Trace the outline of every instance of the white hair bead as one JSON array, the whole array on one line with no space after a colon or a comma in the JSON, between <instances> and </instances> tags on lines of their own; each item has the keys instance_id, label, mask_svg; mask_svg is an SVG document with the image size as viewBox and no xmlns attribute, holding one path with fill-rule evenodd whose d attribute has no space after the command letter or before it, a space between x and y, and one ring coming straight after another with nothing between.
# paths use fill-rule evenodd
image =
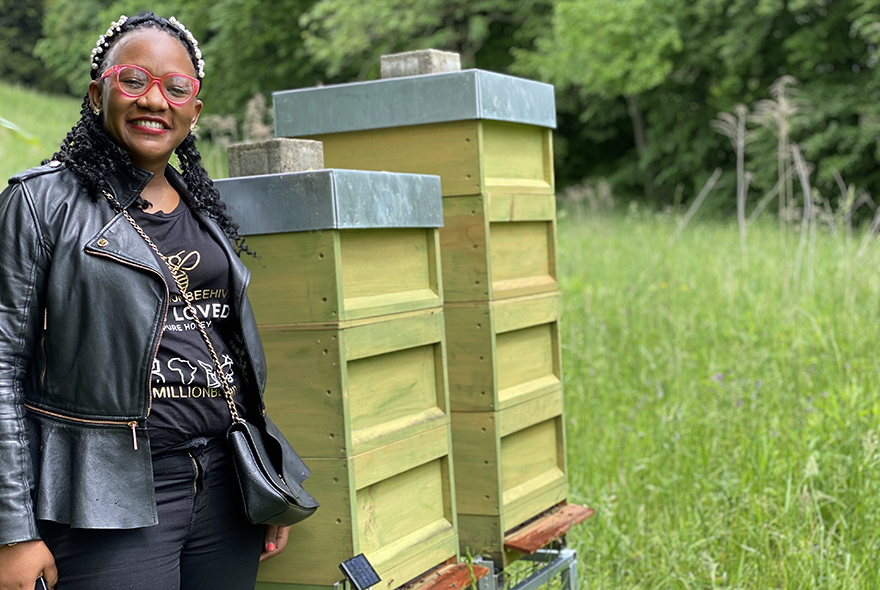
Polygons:
<instances>
[{"instance_id":1,"label":"white hair bead","mask_svg":"<svg viewBox=\"0 0 880 590\"><path fill-rule=\"evenodd\" d=\"M91 68L96 71L99 67L99 60L105 49L109 48L111 42L107 39L113 37L115 33L120 33L124 24L129 18L125 15L121 15L118 21L112 22L106 33L100 37L92 51ZM198 47L198 43L192 34L177 18L173 16L168 19L168 22L180 29L192 46L197 62L198 75L199 79L204 77L204 62L202 58L202 54Z\"/></svg>"}]
</instances>

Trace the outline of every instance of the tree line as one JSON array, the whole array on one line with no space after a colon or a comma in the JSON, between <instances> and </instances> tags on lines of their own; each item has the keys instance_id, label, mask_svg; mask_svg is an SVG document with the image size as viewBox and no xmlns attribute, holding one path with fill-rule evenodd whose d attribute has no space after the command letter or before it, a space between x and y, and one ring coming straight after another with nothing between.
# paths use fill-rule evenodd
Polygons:
<instances>
[{"instance_id":1,"label":"tree line","mask_svg":"<svg viewBox=\"0 0 880 590\"><path fill-rule=\"evenodd\" d=\"M564 186L602 177L610 183L615 193L661 206L694 198L714 169L736 170L737 152L718 130L719 113L745 113L749 147L743 164L751 189L769 192L779 180L782 138L798 148L809 166L816 199L834 206L841 198L840 181L880 197L880 0L359 0L156 0L147 4L140 0L0 0L0 78L49 91L83 95L88 77L89 51L112 19L148 9L165 16L176 15L198 37L207 64L203 98L208 113L241 115L255 93L376 78L381 54L426 47L460 52L463 65L548 81L557 87L558 127L555 140L557 184ZM730 182L721 200L735 207L735 190ZM784 102L770 93L784 79Z\"/></svg>"}]
</instances>

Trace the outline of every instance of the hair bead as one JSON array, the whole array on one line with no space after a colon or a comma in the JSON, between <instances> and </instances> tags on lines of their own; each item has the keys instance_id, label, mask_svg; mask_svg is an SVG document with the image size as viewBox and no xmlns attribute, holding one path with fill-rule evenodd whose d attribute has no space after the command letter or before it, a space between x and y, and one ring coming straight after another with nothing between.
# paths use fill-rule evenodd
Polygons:
<instances>
[{"instance_id":1,"label":"hair bead","mask_svg":"<svg viewBox=\"0 0 880 590\"><path fill-rule=\"evenodd\" d=\"M114 37L118 38L123 26L130 18L125 15L121 15L118 21L114 21L105 33L100 36L91 54L91 69L94 71L98 70L106 54L105 50L109 51L112 41L115 41ZM198 78L204 78L204 61L197 41L192 34L176 17L172 16L166 21L181 32L186 40L191 46L195 60ZM159 19L160 22L165 19Z\"/></svg>"}]
</instances>

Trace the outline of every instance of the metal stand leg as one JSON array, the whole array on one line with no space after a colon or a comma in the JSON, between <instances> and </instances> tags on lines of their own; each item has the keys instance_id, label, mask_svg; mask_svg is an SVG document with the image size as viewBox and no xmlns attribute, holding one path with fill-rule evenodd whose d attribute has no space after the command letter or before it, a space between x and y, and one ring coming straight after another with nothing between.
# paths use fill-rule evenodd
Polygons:
<instances>
[{"instance_id":1,"label":"metal stand leg","mask_svg":"<svg viewBox=\"0 0 880 590\"><path fill-rule=\"evenodd\" d=\"M578 590L577 565L577 554L573 549L562 548L560 549L541 549L536 554L523 558L528 561L543 562L547 564L509 590L536 590L548 582L557 574L563 574L561 579L564 590Z\"/></svg>"},{"instance_id":2,"label":"metal stand leg","mask_svg":"<svg viewBox=\"0 0 880 590\"><path fill-rule=\"evenodd\" d=\"M570 552L575 553L574 557L570 562L566 570L562 572L561 577L563 590L578 590L578 566L576 553L570 549L563 549L561 553Z\"/></svg>"},{"instance_id":3,"label":"metal stand leg","mask_svg":"<svg viewBox=\"0 0 880 590\"><path fill-rule=\"evenodd\" d=\"M488 568L489 569L489 573L477 582L477 590L496 590L496 575L493 561L485 559L481 557L477 557L474 561L474 564L478 564Z\"/></svg>"}]
</instances>

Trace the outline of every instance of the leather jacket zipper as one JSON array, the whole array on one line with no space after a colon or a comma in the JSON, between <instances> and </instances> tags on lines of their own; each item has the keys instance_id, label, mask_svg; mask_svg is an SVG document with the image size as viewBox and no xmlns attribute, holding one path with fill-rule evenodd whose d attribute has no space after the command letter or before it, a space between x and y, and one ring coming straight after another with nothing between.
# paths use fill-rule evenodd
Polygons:
<instances>
[{"instance_id":1,"label":"leather jacket zipper","mask_svg":"<svg viewBox=\"0 0 880 590\"><path fill-rule=\"evenodd\" d=\"M133 448L136 452L138 450L137 439L136 435L138 422L136 420L126 421L101 420L95 419L85 419L73 417L39 408L27 403L24 404L28 411L50 416L57 419L83 424L93 425L116 426L126 426L132 430Z\"/></svg>"},{"instance_id":2,"label":"leather jacket zipper","mask_svg":"<svg viewBox=\"0 0 880 590\"><path fill-rule=\"evenodd\" d=\"M166 293L163 302L163 311L161 315L160 331L160 335L156 342L151 356L150 365L150 370L147 375L147 399L148 403L145 418L149 417L151 411L152 401L152 389L151 384L153 364L157 356L161 340L161 336L167 316L169 305L170 295L167 284L163 275L154 269L148 266L139 264L93 250L87 251L94 255L108 258L114 260L123 264L151 272L159 277ZM135 450L137 450L136 439L135 441Z\"/></svg>"},{"instance_id":3,"label":"leather jacket zipper","mask_svg":"<svg viewBox=\"0 0 880 590\"><path fill-rule=\"evenodd\" d=\"M40 386L45 389L45 379L47 371L48 361L45 348L45 342L47 326L48 310L44 308L44 319L43 332L40 341L40 346L43 364L40 376Z\"/></svg>"}]
</instances>

